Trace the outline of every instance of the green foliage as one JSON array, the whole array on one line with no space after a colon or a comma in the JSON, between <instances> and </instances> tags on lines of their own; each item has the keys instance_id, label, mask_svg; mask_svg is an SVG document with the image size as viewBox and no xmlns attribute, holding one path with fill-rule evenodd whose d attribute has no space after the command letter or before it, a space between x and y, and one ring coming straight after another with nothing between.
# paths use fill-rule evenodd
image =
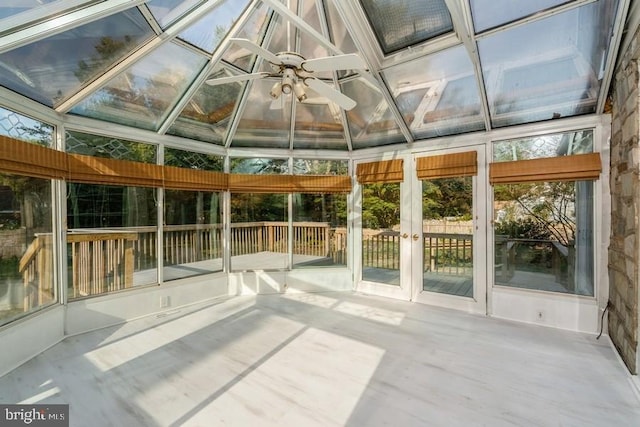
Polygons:
<instances>
[{"instance_id":1,"label":"green foliage","mask_svg":"<svg viewBox=\"0 0 640 427\"><path fill-rule=\"evenodd\" d=\"M457 178L451 178L423 181L422 203L423 207L423 218L427 219L456 218L460 220L468 220L472 219L472 182L471 178L459 177Z\"/></svg>"},{"instance_id":2,"label":"green foliage","mask_svg":"<svg viewBox=\"0 0 640 427\"><path fill-rule=\"evenodd\" d=\"M10 279L12 280L21 279L21 275L19 271L19 258L15 256L4 258L0 257L0 280L5 280Z\"/></svg>"},{"instance_id":3,"label":"green foliage","mask_svg":"<svg viewBox=\"0 0 640 427\"><path fill-rule=\"evenodd\" d=\"M284 221L287 217L288 206L287 201L287 196L283 194L233 194L231 200L231 222L278 221Z\"/></svg>"},{"instance_id":4,"label":"green foliage","mask_svg":"<svg viewBox=\"0 0 640 427\"><path fill-rule=\"evenodd\" d=\"M364 228L381 229L390 229L399 223L400 213L400 188L399 184L385 184L376 183L365 185L363 191L363 206L362 219Z\"/></svg>"},{"instance_id":5,"label":"green foliage","mask_svg":"<svg viewBox=\"0 0 640 427\"><path fill-rule=\"evenodd\" d=\"M83 82L89 80L95 76L97 72L102 72L105 65L111 64L125 53L131 49L134 42L130 36L124 36L122 40L117 40L111 37L102 37L95 46L96 54L91 57L89 62L82 60L78 62L78 68L74 73L79 80Z\"/></svg>"}]
</instances>

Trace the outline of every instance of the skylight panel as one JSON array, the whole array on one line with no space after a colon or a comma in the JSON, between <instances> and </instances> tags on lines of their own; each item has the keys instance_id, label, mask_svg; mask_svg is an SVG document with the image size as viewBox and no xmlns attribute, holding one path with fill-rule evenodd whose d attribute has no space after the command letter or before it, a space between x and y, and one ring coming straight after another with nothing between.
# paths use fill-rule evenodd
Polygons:
<instances>
[{"instance_id":1,"label":"skylight panel","mask_svg":"<svg viewBox=\"0 0 640 427\"><path fill-rule=\"evenodd\" d=\"M235 110L241 92L246 83L241 81L214 86L203 84L185 107L168 132L169 134L222 145ZM213 74L213 78L225 76L225 72Z\"/></svg>"},{"instance_id":2,"label":"skylight panel","mask_svg":"<svg viewBox=\"0 0 640 427\"><path fill-rule=\"evenodd\" d=\"M400 2L393 0L361 0L362 5L382 49L386 55L436 37L454 30L450 14L444 0L408 0Z\"/></svg>"},{"instance_id":3,"label":"skylight panel","mask_svg":"<svg viewBox=\"0 0 640 427\"><path fill-rule=\"evenodd\" d=\"M248 4L248 0L241 1L237 0L227 0L219 5L205 16L196 22L187 29L178 35L179 38L210 53L214 51L232 27Z\"/></svg>"},{"instance_id":4,"label":"skylight panel","mask_svg":"<svg viewBox=\"0 0 640 427\"><path fill-rule=\"evenodd\" d=\"M473 66L462 44L388 69L382 73L407 125L416 139L434 137L481 130L485 128L478 85L477 85Z\"/></svg>"},{"instance_id":5,"label":"skylight panel","mask_svg":"<svg viewBox=\"0 0 640 427\"><path fill-rule=\"evenodd\" d=\"M497 26L508 23L551 8L560 5L573 2L575 0L548 0L526 1L502 0L472 0L470 1L475 30L478 33Z\"/></svg>"},{"instance_id":6,"label":"skylight panel","mask_svg":"<svg viewBox=\"0 0 640 427\"><path fill-rule=\"evenodd\" d=\"M478 44L493 127L499 127L591 113L595 112L603 76L604 65L607 58L609 38L617 7L617 0L601 0L532 22L492 34L479 40Z\"/></svg>"},{"instance_id":7,"label":"skylight panel","mask_svg":"<svg viewBox=\"0 0 640 427\"><path fill-rule=\"evenodd\" d=\"M361 77L341 83L342 92L358 102L356 107L346 113L353 149L405 142L405 138L396 122L387 102L380 90L365 79Z\"/></svg>"},{"instance_id":8,"label":"skylight panel","mask_svg":"<svg viewBox=\"0 0 640 427\"><path fill-rule=\"evenodd\" d=\"M204 1L205 0L150 0L147 4L147 6L160 26L165 29L177 20Z\"/></svg>"},{"instance_id":9,"label":"skylight panel","mask_svg":"<svg viewBox=\"0 0 640 427\"><path fill-rule=\"evenodd\" d=\"M150 27L138 9L134 8L72 29L15 49L0 55L0 84L18 93L31 98L50 107L54 107L73 95L84 86L104 73L154 35Z\"/></svg>"},{"instance_id":10,"label":"skylight panel","mask_svg":"<svg viewBox=\"0 0 640 427\"><path fill-rule=\"evenodd\" d=\"M113 79L104 87L70 111L75 114L152 130L158 130L163 120L177 101L207 62L206 58L174 43L166 43L161 46Z\"/></svg>"}]
</instances>

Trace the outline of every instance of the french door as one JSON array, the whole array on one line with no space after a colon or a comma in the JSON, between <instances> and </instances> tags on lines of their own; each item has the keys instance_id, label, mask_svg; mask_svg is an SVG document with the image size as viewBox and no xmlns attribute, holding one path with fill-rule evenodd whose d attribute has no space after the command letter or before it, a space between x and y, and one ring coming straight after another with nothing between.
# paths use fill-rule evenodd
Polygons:
<instances>
[{"instance_id":1,"label":"french door","mask_svg":"<svg viewBox=\"0 0 640 427\"><path fill-rule=\"evenodd\" d=\"M470 148L459 150L445 150L407 155L403 159L402 182L364 183L359 186L361 230L360 239L360 256L358 289L365 292L480 313L486 313L486 189L484 147Z\"/></svg>"}]
</instances>

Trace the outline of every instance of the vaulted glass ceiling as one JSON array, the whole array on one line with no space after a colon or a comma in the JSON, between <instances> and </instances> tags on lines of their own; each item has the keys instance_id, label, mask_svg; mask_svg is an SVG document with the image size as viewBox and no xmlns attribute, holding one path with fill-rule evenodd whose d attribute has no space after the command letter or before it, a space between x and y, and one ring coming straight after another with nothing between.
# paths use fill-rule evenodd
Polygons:
<instances>
[{"instance_id":1,"label":"vaulted glass ceiling","mask_svg":"<svg viewBox=\"0 0 640 427\"><path fill-rule=\"evenodd\" d=\"M629 0L566 1L458 0L207 0L8 0L0 2L0 90L16 93L65 115L81 116L225 147L331 150L346 151L392 144L405 144L420 140L588 114L602 113ZM301 70L295 78L307 99L298 101L296 92L273 99L269 93L286 82L256 44L271 53L294 52L306 60L355 53L364 61L364 68L336 67L336 58L326 62L331 66L314 71ZM357 103L351 110L339 107L340 101L322 86L311 85L310 80L319 80ZM207 84L208 80L226 78L221 84ZM245 39L254 44L244 44L231 39Z\"/></svg>"}]
</instances>

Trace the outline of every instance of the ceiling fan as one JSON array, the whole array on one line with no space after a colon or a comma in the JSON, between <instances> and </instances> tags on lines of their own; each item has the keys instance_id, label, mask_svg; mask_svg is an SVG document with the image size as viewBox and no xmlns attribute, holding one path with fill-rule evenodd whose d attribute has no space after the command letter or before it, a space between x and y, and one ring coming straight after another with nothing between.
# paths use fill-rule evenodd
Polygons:
<instances>
[{"instance_id":1,"label":"ceiling fan","mask_svg":"<svg viewBox=\"0 0 640 427\"><path fill-rule=\"evenodd\" d=\"M308 98L304 87L310 87L322 96L333 102L345 110L350 110L357 105L356 101L345 95L313 75L316 72L354 69L358 70L367 68L365 63L357 54L347 54L323 57L308 60L298 53L290 52L273 53L247 39L237 38L232 38L231 41L268 61L274 70L272 73L264 72L209 79L205 82L210 85L218 85L232 82L254 80L269 77L276 77L281 80L274 84L270 91L270 95L274 100L279 98L282 93L289 94L293 92L300 102L304 102Z\"/></svg>"}]
</instances>

